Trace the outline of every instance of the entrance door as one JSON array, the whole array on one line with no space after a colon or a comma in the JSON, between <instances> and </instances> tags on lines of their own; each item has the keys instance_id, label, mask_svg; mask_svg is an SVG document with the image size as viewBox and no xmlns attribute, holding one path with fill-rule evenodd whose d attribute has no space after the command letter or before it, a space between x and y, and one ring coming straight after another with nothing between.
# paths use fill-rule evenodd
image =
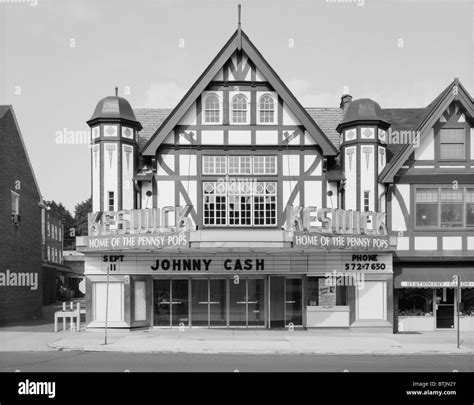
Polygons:
<instances>
[{"instance_id":1,"label":"entrance door","mask_svg":"<svg viewBox=\"0 0 474 405\"><path fill-rule=\"evenodd\" d=\"M154 326L170 326L171 314L171 289L170 280L154 280L153 284L154 306Z\"/></svg>"},{"instance_id":2,"label":"entrance door","mask_svg":"<svg viewBox=\"0 0 474 405\"><path fill-rule=\"evenodd\" d=\"M154 326L178 326L182 325L187 326L189 325L189 313L188 280L164 280L158 279L153 281L154 309Z\"/></svg>"},{"instance_id":3,"label":"entrance door","mask_svg":"<svg viewBox=\"0 0 474 405\"><path fill-rule=\"evenodd\" d=\"M246 285L246 280L241 278L240 278L235 280L231 279L229 283L229 295L230 299L229 306L229 322L230 326L247 326L246 317L247 308Z\"/></svg>"},{"instance_id":4,"label":"entrance door","mask_svg":"<svg viewBox=\"0 0 474 405\"><path fill-rule=\"evenodd\" d=\"M211 279L209 282L209 326L226 326L226 280L215 279Z\"/></svg>"},{"instance_id":5,"label":"entrance door","mask_svg":"<svg viewBox=\"0 0 474 405\"><path fill-rule=\"evenodd\" d=\"M189 326L189 307L188 284L188 280L172 280L171 293L172 302L171 300L172 313L171 316L172 322L172 326L182 326L180 325Z\"/></svg>"},{"instance_id":6,"label":"entrance door","mask_svg":"<svg viewBox=\"0 0 474 405\"><path fill-rule=\"evenodd\" d=\"M294 325L302 325L302 279L286 279L285 285L286 287L285 298L286 314L285 319L287 327L291 323Z\"/></svg>"},{"instance_id":7,"label":"entrance door","mask_svg":"<svg viewBox=\"0 0 474 405\"><path fill-rule=\"evenodd\" d=\"M270 328L283 328L285 325L285 304L284 300L285 290L285 277L270 277Z\"/></svg>"},{"instance_id":8,"label":"entrance door","mask_svg":"<svg viewBox=\"0 0 474 405\"><path fill-rule=\"evenodd\" d=\"M438 288L435 292L436 323L436 329L449 329L454 328L454 289L450 288Z\"/></svg>"},{"instance_id":9,"label":"entrance door","mask_svg":"<svg viewBox=\"0 0 474 405\"><path fill-rule=\"evenodd\" d=\"M264 279L244 279L240 278L237 284L234 279L231 279L229 285L229 294L230 298L229 307L229 326L264 326L265 324L264 286Z\"/></svg>"},{"instance_id":10,"label":"entrance door","mask_svg":"<svg viewBox=\"0 0 474 405\"><path fill-rule=\"evenodd\" d=\"M264 279L247 279L247 305L248 313L247 326L265 326L265 315L264 292Z\"/></svg>"},{"instance_id":11,"label":"entrance door","mask_svg":"<svg viewBox=\"0 0 474 405\"><path fill-rule=\"evenodd\" d=\"M204 326L208 327L213 326L226 326L226 280L212 279L192 279L192 286L191 294L192 298L192 318L191 322L192 326Z\"/></svg>"},{"instance_id":12,"label":"entrance door","mask_svg":"<svg viewBox=\"0 0 474 405\"><path fill-rule=\"evenodd\" d=\"M208 300L208 279L192 279L192 326L209 326L208 317Z\"/></svg>"}]
</instances>

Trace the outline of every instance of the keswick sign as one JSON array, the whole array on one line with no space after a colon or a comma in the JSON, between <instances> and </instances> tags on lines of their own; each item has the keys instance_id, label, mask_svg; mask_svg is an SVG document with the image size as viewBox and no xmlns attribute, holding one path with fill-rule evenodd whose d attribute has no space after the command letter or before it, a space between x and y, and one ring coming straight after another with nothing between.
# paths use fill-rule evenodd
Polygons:
<instances>
[{"instance_id":1,"label":"keswick sign","mask_svg":"<svg viewBox=\"0 0 474 405\"><path fill-rule=\"evenodd\" d=\"M348 210L311 207L288 206L286 210L286 230L293 233L293 246L299 248L332 249L375 250L390 250L390 245L385 222L386 213L363 212Z\"/></svg>"},{"instance_id":2,"label":"keswick sign","mask_svg":"<svg viewBox=\"0 0 474 405\"><path fill-rule=\"evenodd\" d=\"M88 214L88 224L89 236L96 236L151 233L172 232L185 232L190 231L192 227L190 218L188 216L193 208L189 204L181 207L167 206L162 208L152 209L128 210L97 212Z\"/></svg>"},{"instance_id":3,"label":"keswick sign","mask_svg":"<svg viewBox=\"0 0 474 405\"><path fill-rule=\"evenodd\" d=\"M187 205L182 207L167 206L160 209L122 210L116 212L112 211L89 213L88 218L88 225L89 233L85 238L87 250L105 251L112 250L152 250L166 248L177 248L189 246L189 231L193 228L192 223L188 216L192 210L192 206Z\"/></svg>"}]
</instances>

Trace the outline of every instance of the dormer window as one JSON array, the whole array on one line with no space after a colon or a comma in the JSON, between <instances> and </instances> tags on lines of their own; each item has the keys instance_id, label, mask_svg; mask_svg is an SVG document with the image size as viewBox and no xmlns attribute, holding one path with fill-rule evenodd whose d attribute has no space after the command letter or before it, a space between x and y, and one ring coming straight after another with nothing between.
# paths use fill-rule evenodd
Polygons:
<instances>
[{"instance_id":1,"label":"dormer window","mask_svg":"<svg viewBox=\"0 0 474 405\"><path fill-rule=\"evenodd\" d=\"M275 103L273 98L268 94L264 94L266 95L261 96L259 102L259 123L274 123L275 117Z\"/></svg>"},{"instance_id":2,"label":"dormer window","mask_svg":"<svg viewBox=\"0 0 474 405\"><path fill-rule=\"evenodd\" d=\"M466 137L464 128L458 128L454 129L440 129L439 137L440 139L439 143L440 159L443 160L461 160L465 159L465 145Z\"/></svg>"},{"instance_id":3,"label":"dormer window","mask_svg":"<svg viewBox=\"0 0 474 405\"><path fill-rule=\"evenodd\" d=\"M204 119L205 123L220 123L220 102L218 96L215 94L210 94L205 98L204 107Z\"/></svg>"},{"instance_id":4,"label":"dormer window","mask_svg":"<svg viewBox=\"0 0 474 405\"><path fill-rule=\"evenodd\" d=\"M248 102L246 97L242 94L236 94L232 99L231 105L232 109L232 123L243 124L247 124L248 112Z\"/></svg>"}]
</instances>

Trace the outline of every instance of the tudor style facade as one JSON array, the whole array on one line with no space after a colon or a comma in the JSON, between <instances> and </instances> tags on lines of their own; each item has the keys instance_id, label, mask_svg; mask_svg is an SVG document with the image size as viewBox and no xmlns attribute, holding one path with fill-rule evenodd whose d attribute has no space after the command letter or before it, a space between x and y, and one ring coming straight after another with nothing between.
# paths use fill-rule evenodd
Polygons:
<instances>
[{"instance_id":1,"label":"tudor style facade","mask_svg":"<svg viewBox=\"0 0 474 405\"><path fill-rule=\"evenodd\" d=\"M413 195L423 201L433 195L424 162L460 154L459 107L464 113L465 149L472 146L472 100L459 84L466 99L456 108L460 95L456 95L451 113L446 113L446 124L457 118L453 128L431 123L434 106L423 109L383 109L371 99L352 100L348 95L343 96L340 108L304 109L239 27L174 110L133 109L125 99L111 96L99 101L91 119L93 212L103 212L91 217L90 235L77 241L84 253L87 282L88 327L102 327L105 320L105 296L109 297L108 325L117 327L154 326L257 327L342 327L354 329L376 328L383 331L397 329L398 301L402 279L411 275L407 267L414 257L426 259L430 254L410 246L426 235L409 219L416 208L408 205ZM390 131L418 113L427 115L421 124L421 147L414 150L389 143ZM450 247L460 238L465 260L473 260L466 220L446 241ZM447 175L472 170L469 152L465 150L463 166L451 162L434 167ZM433 139L443 139L437 147L427 146L427 125L434 126ZM460 177L459 188L469 183L469 176ZM464 205L470 197L469 190L463 190ZM330 273L334 273L334 284L327 283ZM398 269L394 280L393 265Z\"/></svg>"}]
</instances>

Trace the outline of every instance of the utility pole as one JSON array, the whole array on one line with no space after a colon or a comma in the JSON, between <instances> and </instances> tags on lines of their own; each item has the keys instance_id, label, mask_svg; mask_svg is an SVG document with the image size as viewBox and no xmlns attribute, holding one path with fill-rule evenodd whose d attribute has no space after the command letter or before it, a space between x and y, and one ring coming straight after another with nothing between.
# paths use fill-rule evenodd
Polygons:
<instances>
[{"instance_id":1,"label":"utility pole","mask_svg":"<svg viewBox=\"0 0 474 405\"><path fill-rule=\"evenodd\" d=\"M459 350L460 346L460 319L461 299L462 295L461 282L461 277L459 274L457 277L457 292L456 296L457 304L456 302L457 318L457 347Z\"/></svg>"},{"instance_id":2,"label":"utility pole","mask_svg":"<svg viewBox=\"0 0 474 405\"><path fill-rule=\"evenodd\" d=\"M109 279L110 263L107 267L106 286L106 298L105 317L105 339L104 344L107 345L107 338L108 318L108 308L109 288Z\"/></svg>"}]
</instances>

